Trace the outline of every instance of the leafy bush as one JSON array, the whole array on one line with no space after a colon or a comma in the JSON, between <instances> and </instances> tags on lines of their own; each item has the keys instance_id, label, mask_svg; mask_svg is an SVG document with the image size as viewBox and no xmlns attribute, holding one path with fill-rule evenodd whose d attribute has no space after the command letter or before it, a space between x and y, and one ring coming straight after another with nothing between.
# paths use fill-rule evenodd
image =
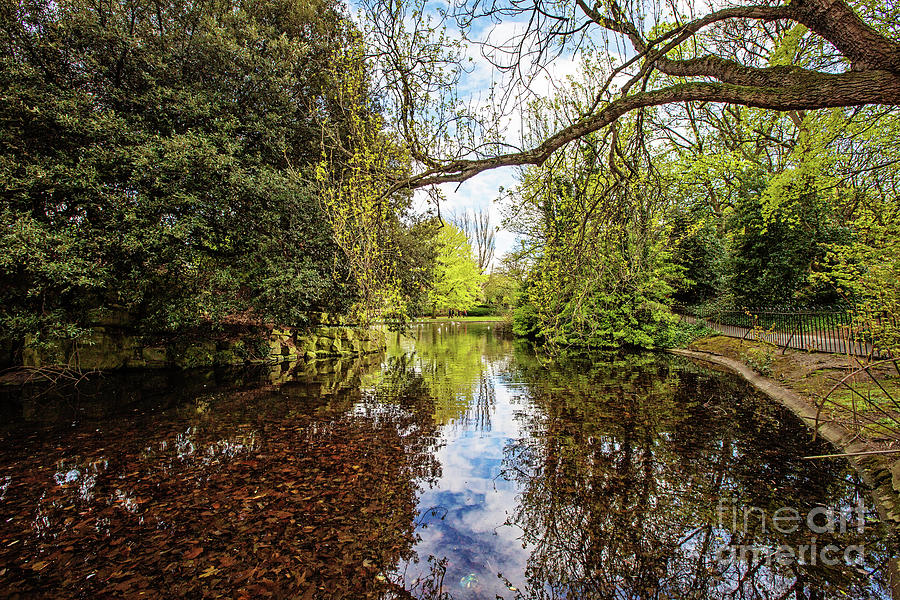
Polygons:
<instances>
[{"instance_id":1,"label":"leafy bush","mask_svg":"<svg viewBox=\"0 0 900 600\"><path fill-rule=\"evenodd\" d=\"M89 309L120 305L138 316L144 330L174 330L249 310L262 319L295 323L307 309L341 310L356 296L315 190L308 183L325 127L340 128L340 111L319 103L327 80L322 75L353 27L330 0L315 5L274 0L246 3L158 3L147 0L104 5L103 11L87 0L63 2L16 2L0 11L0 88L0 193L5 197L0 219L0 337L20 341L26 333L67 336L85 323Z\"/></svg>"},{"instance_id":2,"label":"leafy bush","mask_svg":"<svg viewBox=\"0 0 900 600\"><path fill-rule=\"evenodd\" d=\"M762 346L755 346L750 348L746 351L741 353L740 358L753 369L764 376L769 376L772 372L772 365L774 358L774 347L770 345L766 344Z\"/></svg>"},{"instance_id":3,"label":"leafy bush","mask_svg":"<svg viewBox=\"0 0 900 600\"><path fill-rule=\"evenodd\" d=\"M682 320L675 323L670 327L665 337L661 339L659 345L665 347L685 347L698 338L714 335L716 332L702 323L691 323Z\"/></svg>"},{"instance_id":4,"label":"leafy bush","mask_svg":"<svg viewBox=\"0 0 900 600\"><path fill-rule=\"evenodd\" d=\"M493 316L499 314L498 310L494 307L485 305L476 305L467 311L467 316L478 317L489 316Z\"/></svg>"}]
</instances>

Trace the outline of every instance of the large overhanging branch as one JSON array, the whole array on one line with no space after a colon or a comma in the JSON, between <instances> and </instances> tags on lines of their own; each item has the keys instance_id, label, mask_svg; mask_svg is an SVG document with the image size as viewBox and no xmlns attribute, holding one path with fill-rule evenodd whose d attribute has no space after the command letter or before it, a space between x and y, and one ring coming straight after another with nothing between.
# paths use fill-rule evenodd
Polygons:
<instances>
[{"instance_id":1,"label":"large overhanging branch","mask_svg":"<svg viewBox=\"0 0 900 600\"><path fill-rule=\"evenodd\" d=\"M541 165L555 152L569 143L610 125L625 114L638 109L680 102L704 101L783 111L790 111L870 105L900 105L900 43L886 37L864 22L844 0L792 0L776 6L754 5L724 8L673 28L651 39L646 39L615 0L605 0L602 4L589 0L576 0L576 7L593 23L607 30L626 36L638 54L613 71L611 78L632 64L640 63L640 69L620 91L619 97L603 105L598 101L587 115L551 135L534 148L484 158L420 161L426 170L392 186L391 191L451 182L462 182L482 172L502 166ZM764 21L784 20L802 24L832 45L851 66L845 73L822 72L794 66L755 67L712 54L683 59L673 58L671 52L705 28L732 19ZM687 78L686 82L647 91L646 85L653 70L670 77Z\"/></svg>"},{"instance_id":2,"label":"large overhanging branch","mask_svg":"<svg viewBox=\"0 0 900 600\"><path fill-rule=\"evenodd\" d=\"M393 186L391 191L451 182L463 182L484 171L504 166L541 165L556 151L571 142L608 126L624 115L636 109L678 102L695 101L730 103L752 107L784 111L856 106L872 104L900 104L900 76L884 71L866 71L837 74L818 73L796 68L789 78L796 84L790 87L758 87L725 83L701 82L685 83L635 94L613 101L597 112L559 131L533 149L481 159L451 161L429 169Z\"/></svg>"}]
</instances>

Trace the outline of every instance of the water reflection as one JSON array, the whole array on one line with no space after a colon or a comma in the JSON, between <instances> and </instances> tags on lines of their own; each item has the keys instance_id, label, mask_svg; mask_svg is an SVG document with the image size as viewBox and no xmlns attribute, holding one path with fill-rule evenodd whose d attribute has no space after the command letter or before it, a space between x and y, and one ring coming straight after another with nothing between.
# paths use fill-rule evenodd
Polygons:
<instances>
[{"instance_id":1,"label":"water reflection","mask_svg":"<svg viewBox=\"0 0 900 600\"><path fill-rule=\"evenodd\" d=\"M334 365L313 376L272 386L270 374L263 374L252 383L210 389L170 405L170 400L145 412L98 397L89 410L75 410L78 420L50 418L49 411L66 403L30 404L41 409L24 411L17 427L4 430L0 481L5 482L0 512L0 595L82 596L253 597L274 595L314 598L375 597L389 592L393 585L386 575L414 552L417 493L440 473L433 451L437 441L431 401L422 391L422 378L384 375L396 383L390 402L380 403L377 392L360 389L360 375ZM41 428L25 426L35 413L46 415ZM85 416L103 413L101 420Z\"/></svg>"},{"instance_id":2,"label":"water reflection","mask_svg":"<svg viewBox=\"0 0 900 600\"><path fill-rule=\"evenodd\" d=\"M870 521L859 534L851 510L867 493L845 463L800 461L797 456L826 453L790 415L752 394L740 382L682 360L652 354L542 366L530 352L482 325L415 327L410 336L394 336L386 355L367 360L290 364L273 369L110 377L74 391L31 390L6 400L0 440L0 596L99 596L366 598L891 598L888 561L896 555L896 542ZM817 533L816 545L865 545L865 561L827 566L800 559L766 565L758 553L729 562L718 560L729 543L758 549L812 545L809 527L782 534L770 519L781 506L806 513L820 505L851 516L847 533ZM744 528L728 511L746 507L757 509Z\"/></svg>"},{"instance_id":3,"label":"water reflection","mask_svg":"<svg viewBox=\"0 0 900 600\"><path fill-rule=\"evenodd\" d=\"M747 394L745 388L726 378L711 376L678 361L600 365L582 362L548 372L522 356L517 374L529 384L529 396L537 410L520 414L526 433L508 445L504 474L519 483L523 494L510 522L522 528L524 540L533 546L527 563L528 596L544 598L734 598L891 597L879 567L894 548L875 536L872 523L859 534L852 508L865 499L862 487L843 465L802 461L795 457L828 451L828 447L815 447L786 413ZM851 516L847 533L811 532L805 525L786 535L774 528L770 516L784 506L805 514L823 503ZM810 547L864 545L870 560L829 566L788 558L783 565L764 560L765 549ZM730 562L720 561L729 543L760 550ZM746 521L744 507L754 509Z\"/></svg>"},{"instance_id":4,"label":"water reflection","mask_svg":"<svg viewBox=\"0 0 900 600\"><path fill-rule=\"evenodd\" d=\"M395 339L395 352L403 351L405 363L423 374L437 405L436 414L456 414L442 427L441 478L419 496L420 526L415 561L399 567L405 586L418 597L463 598L815 598L830 597L891 598L890 570L885 566L896 551L896 538L890 539L871 521L858 533L854 508L867 492L845 464L801 461L798 457L829 452L827 445L817 444L790 414L749 392L741 382L681 360L652 355L570 362L545 368L527 351L486 332L461 331L432 328L414 335L415 345ZM841 511L849 518L848 532L815 534L805 527L786 534L773 529L771 515L784 506L804 514L822 505ZM824 565L786 557L783 564L767 564L763 550L864 546L867 558L852 564ZM464 349L480 346L480 361L448 374L441 364L448 354L473 355ZM729 546L754 550L729 562L725 560ZM730 517L744 508L753 509L746 525Z\"/></svg>"},{"instance_id":5,"label":"water reflection","mask_svg":"<svg viewBox=\"0 0 900 600\"><path fill-rule=\"evenodd\" d=\"M408 334L394 333L388 348L388 359L424 378L428 393L435 401L434 418L439 425L451 424L464 429L490 430L492 413L495 401L492 376L509 364L511 342L493 334L491 326L476 324L415 326Z\"/></svg>"}]
</instances>

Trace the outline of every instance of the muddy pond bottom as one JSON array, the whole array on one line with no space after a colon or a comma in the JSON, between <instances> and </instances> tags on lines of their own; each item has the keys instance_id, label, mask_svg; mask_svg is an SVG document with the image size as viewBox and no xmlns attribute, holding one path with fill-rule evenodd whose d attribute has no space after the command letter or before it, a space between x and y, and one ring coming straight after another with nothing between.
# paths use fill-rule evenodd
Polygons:
<instances>
[{"instance_id":1,"label":"muddy pond bottom","mask_svg":"<svg viewBox=\"0 0 900 600\"><path fill-rule=\"evenodd\" d=\"M802 460L803 456L832 453L792 415L735 378L684 359L657 354L613 355L545 364L527 347L498 336L489 324L431 324L415 326L409 335L390 334L387 353L362 359L323 361L235 371L122 373L84 381L76 388L0 389L0 598L409 598L462 599L529 598L892 598L900 600L897 536L880 523L865 486L844 460Z\"/></svg>"}]
</instances>

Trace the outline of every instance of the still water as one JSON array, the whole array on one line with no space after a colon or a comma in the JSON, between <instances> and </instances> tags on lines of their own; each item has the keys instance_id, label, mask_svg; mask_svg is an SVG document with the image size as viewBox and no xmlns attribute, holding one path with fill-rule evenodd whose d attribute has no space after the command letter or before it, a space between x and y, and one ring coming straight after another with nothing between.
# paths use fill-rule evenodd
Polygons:
<instances>
[{"instance_id":1,"label":"still water","mask_svg":"<svg viewBox=\"0 0 900 600\"><path fill-rule=\"evenodd\" d=\"M2 391L0 416L0 597L373 598L898 598L897 537L880 524L865 487L845 461L800 459L831 452L792 416L733 377L683 359L657 354L637 354L545 363L526 347L500 336L488 325L417 325L408 336L392 335L385 356L237 371L124 374L84 382L77 389Z\"/></svg>"}]
</instances>

